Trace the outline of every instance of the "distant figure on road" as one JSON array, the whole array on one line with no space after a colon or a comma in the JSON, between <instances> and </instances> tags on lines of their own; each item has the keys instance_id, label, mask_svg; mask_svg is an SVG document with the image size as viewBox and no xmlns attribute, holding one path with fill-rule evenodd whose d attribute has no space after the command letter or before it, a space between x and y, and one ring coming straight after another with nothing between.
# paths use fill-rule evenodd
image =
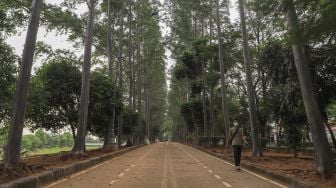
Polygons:
<instances>
[{"instance_id":1,"label":"distant figure on road","mask_svg":"<svg viewBox=\"0 0 336 188\"><path fill-rule=\"evenodd\" d=\"M229 134L229 141L227 145L228 148L230 143L232 146L233 151L234 155L235 165L236 170L239 171L240 169L241 152L243 143L246 143L245 137L244 137L242 128L240 128L237 120L234 120L233 123L234 126L230 129Z\"/></svg>"}]
</instances>

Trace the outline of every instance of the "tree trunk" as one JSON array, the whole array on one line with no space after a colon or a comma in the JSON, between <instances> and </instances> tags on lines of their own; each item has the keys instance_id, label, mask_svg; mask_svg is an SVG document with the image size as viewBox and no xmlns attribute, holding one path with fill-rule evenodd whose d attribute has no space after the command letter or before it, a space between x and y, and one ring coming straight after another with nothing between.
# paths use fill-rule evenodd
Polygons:
<instances>
[{"instance_id":1,"label":"tree trunk","mask_svg":"<svg viewBox=\"0 0 336 188\"><path fill-rule=\"evenodd\" d=\"M214 116L215 118L214 114L213 99L213 92L214 94L213 90L215 89L211 88L210 93L210 101L209 99L210 103L210 111L211 127L211 137L215 136L214 135L214 120L215 122L214 118L215 120Z\"/></svg>"},{"instance_id":2,"label":"tree trunk","mask_svg":"<svg viewBox=\"0 0 336 188\"><path fill-rule=\"evenodd\" d=\"M16 87L15 102L14 104L12 117L10 126L8 136L7 146L5 156L5 164L6 168L8 168L19 163L21 159L20 153L22 136L24 124L24 115L26 110L28 93L29 84L35 48L36 41L39 25L41 10L42 10L43 0L34 0L32 3L32 11L27 32L25 44L20 71L19 79L18 79Z\"/></svg>"},{"instance_id":3,"label":"tree trunk","mask_svg":"<svg viewBox=\"0 0 336 188\"><path fill-rule=\"evenodd\" d=\"M118 141L118 149L122 148L121 147L122 138L123 132L123 118L122 111L118 116L118 139L117 137Z\"/></svg>"},{"instance_id":4,"label":"tree trunk","mask_svg":"<svg viewBox=\"0 0 336 188\"><path fill-rule=\"evenodd\" d=\"M208 122L207 109L206 98L205 81L205 63L202 59L202 98L203 114L203 120L204 136L207 136L208 134Z\"/></svg>"},{"instance_id":5,"label":"tree trunk","mask_svg":"<svg viewBox=\"0 0 336 188\"><path fill-rule=\"evenodd\" d=\"M80 100L79 115L77 133L76 140L74 144L74 146L72 150L75 154L81 154L85 152L85 135L87 127L88 119L89 94L90 90L90 76L91 58L93 35L94 14L95 4L95 0L90 0L89 5L89 15L87 19L87 26L85 43L84 56L84 60L82 78L81 95Z\"/></svg>"},{"instance_id":6,"label":"tree trunk","mask_svg":"<svg viewBox=\"0 0 336 188\"><path fill-rule=\"evenodd\" d=\"M112 38L113 36L112 31L112 27L111 29L113 23L112 20L112 0L108 0L108 15L107 34L108 52L108 73L110 78L112 79L113 75L113 60L112 47L113 49L112 42ZM113 117L113 113L112 111L112 116L109 124L107 127L107 132L104 138L104 147L108 147L109 145L113 144L114 131L113 130L113 123L114 119ZM115 108L113 105L113 110L114 112Z\"/></svg>"},{"instance_id":7,"label":"tree trunk","mask_svg":"<svg viewBox=\"0 0 336 188\"><path fill-rule=\"evenodd\" d=\"M73 139L73 142L75 142L76 136L76 128L75 127L71 122L70 126Z\"/></svg>"},{"instance_id":8,"label":"tree trunk","mask_svg":"<svg viewBox=\"0 0 336 188\"><path fill-rule=\"evenodd\" d=\"M330 138L331 137L335 152L336 152L336 139L334 134L327 120L325 123L328 130L330 134Z\"/></svg>"},{"instance_id":9,"label":"tree trunk","mask_svg":"<svg viewBox=\"0 0 336 188\"><path fill-rule=\"evenodd\" d=\"M309 67L308 66L307 56L305 54L304 49L304 45L302 42L299 31L299 25L297 16L293 0L286 0L287 15L286 15L288 27L289 30L292 35L292 48L293 52L300 85L308 121L313 141L316 157L316 167L319 172L321 172L322 176L326 179L330 178L332 173L333 165L333 157L330 146L328 142L321 114L315 93L316 90L314 89Z\"/></svg>"},{"instance_id":10,"label":"tree trunk","mask_svg":"<svg viewBox=\"0 0 336 188\"><path fill-rule=\"evenodd\" d=\"M252 80L251 64L250 53L248 43L248 42L245 19L244 2L243 0L239 0L239 5L241 24L241 31L243 43L243 46L244 60L246 76L247 86L248 97L249 109L250 121L252 136L253 143L252 156L255 157L261 157L262 155L262 150L260 142L259 128L257 122L257 118L256 107L254 91Z\"/></svg>"},{"instance_id":11,"label":"tree trunk","mask_svg":"<svg viewBox=\"0 0 336 188\"><path fill-rule=\"evenodd\" d=\"M123 90L123 65L122 61L123 55L122 51L123 49L123 39L124 23L123 14L121 14L120 21L119 41L119 52L118 56L119 72L119 82L118 87L119 87L122 92ZM121 146L122 128L122 110L118 116L118 130L117 134L118 142L118 148L122 147Z\"/></svg>"},{"instance_id":12,"label":"tree trunk","mask_svg":"<svg viewBox=\"0 0 336 188\"><path fill-rule=\"evenodd\" d=\"M130 0L129 3L129 11L128 18L129 26L128 45L128 54L129 72L129 96L128 101L130 109L133 105L132 103L133 101L133 89L134 85L133 80L133 65L134 67L132 60L132 5Z\"/></svg>"},{"instance_id":13,"label":"tree trunk","mask_svg":"<svg viewBox=\"0 0 336 188\"><path fill-rule=\"evenodd\" d=\"M219 0L216 0L216 4L217 20L217 31L218 45L219 51L218 53L219 57L219 61L221 77L221 89L222 105L222 109L224 120L225 131L226 139L226 145L228 142L228 136L230 125L229 118L228 105L226 93L226 87L224 65L223 54L223 50L221 32L220 22L219 7Z\"/></svg>"}]
</instances>

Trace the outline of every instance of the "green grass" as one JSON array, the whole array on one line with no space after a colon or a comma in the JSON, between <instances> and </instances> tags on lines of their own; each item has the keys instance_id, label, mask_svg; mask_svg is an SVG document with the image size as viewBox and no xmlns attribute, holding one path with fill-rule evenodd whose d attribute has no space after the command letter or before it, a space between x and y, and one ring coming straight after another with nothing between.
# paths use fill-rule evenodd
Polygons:
<instances>
[{"instance_id":1,"label":"green grass","mask_svg":"<svg viewBox=\"0 0 336 188\"><path fill-rule=\"evenodd\" d=\"M58 153L62 151L69 151L73 148L69 147L55 147L51 148L45 148L34 151L29 151L28 154L29 156L36 155L40 155L51 154Z\"/></svg>"},{"instance_id":2,"label":"green grass","mask_svg":"<svg viewBox=\"0 0 336 188\"><path fill-rule=\"evenodd\" d=\"M73 148L71 147L54 147L52 148L46 148L28 152L28 156L39 155L53 154L58 153L64 151L69 151ZM97 149L100 147L94 146L87 146L86 149L88 150L92 150Z\"/></svg>"}]
</instances>

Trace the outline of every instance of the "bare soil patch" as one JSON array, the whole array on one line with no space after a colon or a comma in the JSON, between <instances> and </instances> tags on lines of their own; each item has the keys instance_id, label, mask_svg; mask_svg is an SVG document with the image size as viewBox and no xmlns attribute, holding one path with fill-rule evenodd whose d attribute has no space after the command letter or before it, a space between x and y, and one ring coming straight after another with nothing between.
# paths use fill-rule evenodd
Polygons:
<instances>
[{"instance_id":1,"label":"bare soil patch","mask_svg":"<svg viewBox=\"0 0 336 188\"><path fill-rule=\"evenodd\" d=\"M284 152L277 152L273 150L265 150L263 154L265 155L259 159L253 158L251 154L251 149L243 149L242 156L242 161L249 164L256 166L260 168L279 173L280 174L284 174L295 177L303 181L308 181L313 183L321 187L332 188L330 187L336 188L336 170L334 173L332 178L327 181L322 179L322 178L318 171L315 170L313 164L313 153L299 153L297 158L294 158L294 154L283 151ZM204 149L230 157L232 157L233 153L227 153L223 147L204 147Z\"/></svg>"}]
</instances>

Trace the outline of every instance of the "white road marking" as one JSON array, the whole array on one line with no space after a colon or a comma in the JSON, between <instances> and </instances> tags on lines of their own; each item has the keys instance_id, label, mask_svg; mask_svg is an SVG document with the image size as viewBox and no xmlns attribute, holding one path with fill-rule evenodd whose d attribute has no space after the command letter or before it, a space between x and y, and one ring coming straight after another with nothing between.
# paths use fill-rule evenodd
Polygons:
<instances>
[{"instance_id":1,"label":"white road marking","mask_svg":"<svg viewBox=\"0 0 336 188\"><path fill-rule=\"evenodd\" d=\"M212 170L208 170L209 173L213 173L213 171Z\"/></svg>"},{"instance_id":2,"label":"white road marking","mask_svg":"<svg viewBox=\"0 0 336 188\"><path fill-rule=\"evenodd\" d=\"M139 161L143 160L154 148L153 148L150 150L145 154L137 161Z\"/></svg>"},{"instance_id":3,"label":"white road marking","mask_svg":"<svg viewBox=\"0 0 336 188\"><path fill-rule=\"evenodd\" d=\"M173 167L171 156L169 148L168 149L168 159L169 167L169 171L171 175L170 177L171 177L172 186L170 187L174 188L178 188L178 186L176 178Z\"/></svg>"},{"instance_id":4,"label":"white road marking","mask_svg":"<svg viewBox=\"0 0 336 188\"><path fill-rule=\"evenodd\" d=\"M232 187L232 185L230 185L230 184L226 182L221 182L227 187Z\"/></svg>"},{"instance_id":5,"label":"white road marking","mask_svg":"<svg viewBox=\"0 0 336 188\"><path fill-rule=\"evenodd\" d=\"M88 172L90 170L85 170L83 171L82 171L73 175L72 175L68 178L70 179L83 174Z\"/></svg>"},{"instance_id":6,"label":"white road marking","mask_svg":"<svg viewBox=\"0 0 336 188\"><path fill-rule=\"evenodd\" d=\"M125 172L131 171L130 170L128 167L126 170L125 168Z\"/></svg>"},{"instance_id":7,"label":"white road marking","mask_svg":"<svg viewBox=\"0 0 336 188\"><path fill-rule=\"evenodd\" d=\"M208 167L207 166L203 166L203 168L207 169Z\"/></svg>"},{"instance_id":8,"label":"white road marking","mask_svg":"<svg viewBox=\"0 0 336 188\"><path fill-rule=\"evenodd\" d=\"M131 167L135 167L134 163L133 165L132 163Z\"/></svg>"},{"instance_id":9,"label":"white road marking","mask_svg":"<svg viewBox=\"0 0 336 188\"><path fill-rule=\"evenodd\" d=\"M126 173L121 173L117 176L120 178L124 176L125 174Z\"/></svg>"},{"instance_id":10,"label":"white road marking","mask_svg":"<svg viewBox=\"0 0 336 188\"><path fill-rule=\"evenodd\" d=\"M102 163L89 168L86 170L76 173L72 175L67 178L65 178L61 180L55 182L46 186L43 187L45 188L49 188L57 185L68 180L80 175L94 169L99 167L103 165L119 158L119 156L118 156L116 157L115 157L110 160L106 161Z\"/></svg>"},{"instance_id":11,"label":"white road marking","mask_svg":"<svg viewBox=\"0 0 336 188\"><path fill-rule=\"evenodd\" d=\"M48 185L44 186L44 188L49 188L57 185L61 183L71 179L75 177L85 173L89 171L104 165L108 163L112 162L112 161L117 159L121 157L120 156L116 156L118 157L115 157L110 160L106 161L102 163L89 168L88 169L74 174L70 176L68 177L70 178L65 178L61 180L55 182ZM152 149L140 158L139 161L146 157L154 148L152 148ZM136 165L132 164L131 167L133 167ZM125 155L122 156L124 156L128 154L127 152ZM136 151L135 149L134 151Z\"/></svg>"},{"instance_id":12,"label":"white road marking","mask_svg":"<svg viewBox=\"0 0 336 188\"><path fill-rule=\"evenodd\" d=\"M165 147L165 151L163 165L163 169L161 183L161 188L167 188L168 186L168 146L166 141Z\"/></svg>"},{"instance_id":13,"label":"white road marking","mask_svg":"<svg viewBox=\"0 0 336 188\"><path fill-rule=\"evenodd\" d=\"M214 177L218 178L216 179L220 179L222 178L218 175L214 175Z\"/></svg>"},{"instance_id":14,"label":"white road marking","mask_svg":"<svg viewBox=\"0 0 336 188\"><path fill-rule=\"evenodd\" d=\"M288 187L272 180L265 177L259 175L248 170L242 168L242 170L261 179L268 182L278 186L282 188L288 188ZM202 152L196 149L189 146L185 146L188 147L194 150L195 151L196 151L203 154L216 160L226 164L234 167L234 165L230 163L223 160L219 159L216 157L210 155L204 152ZM181 149L184 151L182 148ZM180 145L182 145L181 143Z\"/></svg>"},{"instance_id":15,"label":"white road marking","mask_svg":"<svg viewBox=\"0 0 336 188\"><path fill-rule=\"evenodd\" d=\"M65 179L58 181L44 187L45 188L49 188L61 183L68 180L69 179Z\"/></svg>"},{"instance_id":16,"label":"white road marking","mask_svg":"<svg viewBox=\"0 0 336 188\"><path fill-rule=\"evenodd\" d=\"M110 183L110 185L112 185L118 181L119 180L112 180Z\"/></svg>"}]
</instances>

